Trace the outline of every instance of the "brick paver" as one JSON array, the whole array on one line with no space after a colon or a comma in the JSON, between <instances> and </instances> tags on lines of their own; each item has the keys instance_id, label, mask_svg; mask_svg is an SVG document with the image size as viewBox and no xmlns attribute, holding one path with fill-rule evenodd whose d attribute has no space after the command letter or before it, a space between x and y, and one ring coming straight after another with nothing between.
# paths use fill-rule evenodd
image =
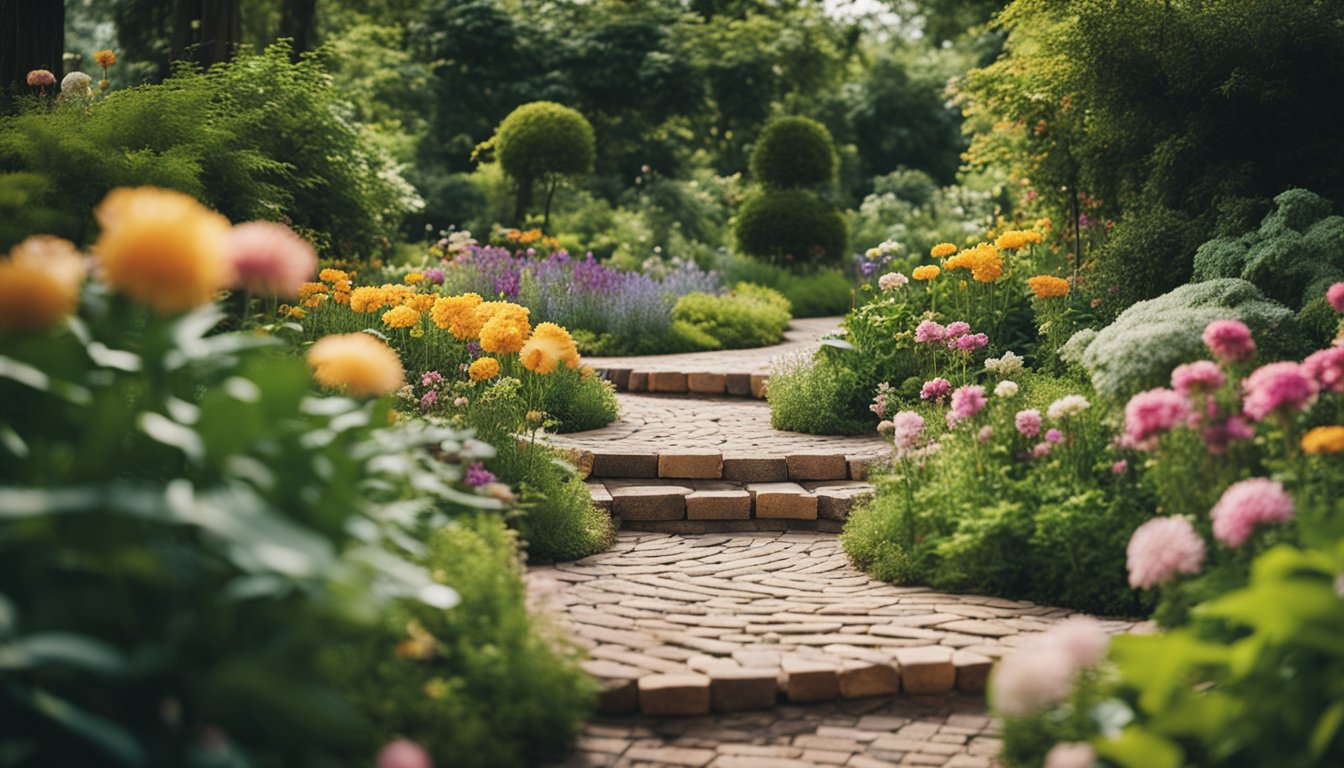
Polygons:
<instances>
[{"instance_id":1,"label":"brick paver","mask_svg":"<svg viewBox=\"0 0 1344 768\"><path fill-rule=\"evenodd\" d=\"M623 369L645 372L678 372L686 374L767 374L773 360L782 355L814 350L821 337L840 328L841 317L796 319L792 321L782 344L759 348L683 354L625 357L585 357L583 362L599 370ZM713 387L719 380L714 377L698 377L701 387Z\"/></svg>"}]
</instances>

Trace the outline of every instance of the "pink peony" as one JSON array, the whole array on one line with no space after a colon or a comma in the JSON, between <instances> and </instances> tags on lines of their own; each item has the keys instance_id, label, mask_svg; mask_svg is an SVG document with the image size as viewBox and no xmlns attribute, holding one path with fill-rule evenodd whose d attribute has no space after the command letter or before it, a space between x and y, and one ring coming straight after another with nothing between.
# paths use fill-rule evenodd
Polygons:
<instances>
[{"instance_id":1,"label":"pink peony","mask_svg":"<svg viewBox=\"0 0 1344 768\"><path fill-rule=\"evenodd\" d=\"M234 275L234 284L254 294L269 296L292 297L297 295L301 285L312 277L317 270L317 257L312 245L284 225L279 223L258 221L241 224L231 228L227 246Z\"/></svg>"},{"instance_id":2,"label":"pink peony","mask_svg":"<svg viewBox=\"0 0 1344 768\"><path fill-rule=\"evenodd\" d=\"M1227 377L1215 362L1204 360L1191 363L1182 365L1173 370L1171 378L1172 388L1183 395L1188 396L1211 393L1224 385Z\"/></svg>"},{"instance_id":3,"label":"pink peony","mask_svg":"<svg viewBox=\"0 0 1344 768\"><path fill-rule=\"evenodd\" d=\"M1064 436L1060 430L1052 428L1047 431L1044 437L1047 443L1058 444L1064 442Z\"/></svg>"},{"instance_id":4,"label":"pink peony","mask_svg":"<svg viewBox=\"0 0 1344 768\"><path fill-rule=\"evenodd\" d=\"M1344 347L1331 347L1314 353L1305 359L1302 364L1304 370L1313 380L1321 391L1326 391L1338 394L1344 394ZM1338 285L1344 286L1344 282Z\"/></svg>"},{"instance_id":5,"label":"pink peony","mask_svg":"<svg viewBox=\"0 0 1344 768\"><path fill-rule=\"evenodd\" d=\"M1127 460L1121 459L1114 463L1111 468L1112 474L1119 476L1119 475L1123 475L1127 472L1129 465Z\"/></svg>"},{"instance_id":6,"label":"pink peony","mask_svg":"<svg viewBox=\"0 0 1344 768\"><path fill-rule=\"evenodd\" d=\"M1344 281L1330 286L1326 293L1327 300L1333 309L1340 313L1344 313Z\"/></svg>"},{"instance_id":7,"label":"pink peony","mask_svg":"<svg viewBox=\"0 0 1344 768\"><path fill-rule=\"evenodd\" d=\"M983 333L967 334L948 341L948 349L955 349L962 352L970 352L987 346L989 341L987 335Z\"/></svg>"},{"instance_id":8,"label":"pink peony","mask_svg":"<svg viewBox=\"0 0 1344 768\"><path fill-rule=\"evenodd\" d=\"M950 393L951 389L951 385L948 380L941 378L936 378L924 383L921 389L921 399L928 400L940 401Z\"/></svg>"},{"instance_id":9,"label":"pink peony","mask_svg":"<svg viewBox=\"0 0 1344 768\"><path fill-rule=\"evenodd\" d=\"M1203 333L1203 340L1216 357L1226 362L1244 362L1249 360L1255 355L1256 347L1249 328L1245 324L1235 320L1218 320L1208 324Z\"/></svg>"},{"instance_id":10,"label":"pink peony","mask_svg":"<svg viewBox=\"0 0 1344 768\"><path fill-rule=\"evenodd\" d=\"M405 739L397 739L384 746L379 752L376 758L376 768L432 768L432 762L427 752L418 743Z\"/></svg>"},{"instance_id":11,"label":"pink peony","mask_svg":"<svg viewBox=\"0 0 1344 768\"><path fill-rule=\"evenodd\" d=\"M1224 454L1232 442L1251 440L1254 436L1254 431L1240 416L1231 416L1227 420L1219 422L1215 421L1209 423L1203 428L1201 433L1207 449L1211 454L1218 455Z\"/></svg>"},{"instance_id":12,"label":"pink peony","mask_svg":"<svg viewBox=\"0 0 1344 768\"><path fill-rule=\"evenodd\" d=\"M955 418L949 422L960 421L974 417L985 407L986 403L983 387L976 385L967 385L959 388L952 393L950 415Z\"/></svg>"},{"instance_id":13,"label":"pink peony","mask_svg":"<svg viewBox=\"0 0 1344 768\"><path fill-rule=\"evenodd\" d=\"M1076 667L1081 668L1097 664L1104 658L1110 643L1110 637L1096 619L1084 616L1075 616L1057 624L1040 638L1051 643L1068 657Z\"/></svg>"},{"instance_id":14,"label":"pink peony","mask_svg":"<svg viewBox=\"0 0 1344 768\"><path fill-rule=\"evenodd\" d=\"M994 432L993 427L986 425L980 429L977 437L978 441L983 444L990 442L992 440Z\"/></svg>"},{"instance_id":15,"label":"pink peony","mask_svg":"<svg viewBox=\"0 0 1344 768\"><path fill-rule=\"evenodd\" d=\"M1053 447L1051 443L1047 442L1042 442L1035 445L1031 451L1031 455L1033 458L1040 459L1049 456Z\"/></svg>"},{"instance_id":16,"label":"pink peony","mask_svg":"<svg viewBox=\"0 0 1344 768\"><path fill-rule=\"evenodd\" d=\"M1266 365L1255 370L1245 381L1243 385L1246 395L1243 404L1243 411L1255 421L1260 421L1272 414L1285 414L1303 410L1314 403L1318 392L1316 383L1303 365L1291 362L1280 362Z\"/></svg>"},{"instance_id":17,"label":"pink peony","mask_svg":"<svg viewBox=\"0 0 1344 768\"><path fill-rule=\"evenodd\" d=\"M1109 645L1109 638L1095 619L1078 617L1061 622L1046 632L1029 639L1019 650L1003 658L993 671L991 685L991 705L1001 714L1020 717L1032 714L1047 706L1061 702L1067 697L1075 677L1080 670L1098 663L1104 656Z\"/></svg>"},{"instance_id":18,"label":"pink peony","mask_svg":"<svg viewBox=\"0 0 1344 768\"><path fill-rule=\"evenodd\" d=\"M1293 499L1278 482L1263 478L1253 478L1233 484L1222 495L1211 511L1214 538L1228 547L1239 547L1249 538L1256 525L1283 523L1291 519L1294 511Z\"/></svg>"},{"instance_id":19,"label":"pink peony","mask_svg":"<svg viewBox=\"0 0 1344 768\"><path fill-rule=\"evenodd\" d=\"M929 320L921 322L917 327L915 334L915 341L918 343L936 343L944 341L947 337L947 329L939 323Z\"/></svg>"},{"instance_id":20,"label":"pink peony","mask_svg":"<svg viewBox=\"0 0 1344 768\"><path fill-rule=\"evenodd\" d=\"M1028 438L1035 438L1040 434L1042 423L1041 413L1035 409L1019 411L1015 417L1015 425L1018 432Z\"/></svg>"},{"instance_id":21,"label":"pink peony","mask_svg":"<svg viewBox=\"0 0 1344 768\"><path fill-rule=\"evenodd\" d=\"M1133 445L1141 445L1166 432L1188 422L1192 415L1190 404L1186 397L1173 390L1162 388L1158 388L1140 393L1131 398L1125 409L1125 434Z\"/></svg>"},{"instance_id":22,"label":"pink peony","mask_svg":"<svg viewBox=\"0 0 1344 768\"><path fill-rule=\"evenodd\" d=\"M971 326L967 323L963 321L957 321L949 324L946 328L946 337L949 339L955 339L968 334L971 332Z\"/></svg>"},{"instance_id":23,"label":"pink peony","mask_svg":"<svg viewBox=\"0 0 1344 768\"><path fill-rule=\"evenodd\" d=\"M925 421L918 413L911 411L903 411L896 414L891 421L893 442L896 449L901 452L906 452L915 449L925 427Z\"/></svg>"},{"instance_id":24,"label":"pink peony","mask_svg":"<svg viewBox=\"0 0 1344 768\"><path fill-rule=\"evenodd\" d=\"M1096 752L1089 742L1061 742L1052 747L1046 756L1043 768L1092 768L1096 763Z\"/></svg>"},{"instance_id":25,"label":"pink peony","mask_svg":"<svg viewBox=\"0 0 1344 768\"><path fill-rule=\"evenodd\" d=\"M1178 573L1193 574L1200 572L1206 553L1205 542L1195 531L1190 521L1183 517L1158 517L1145 522L1134 531L1127 547L1127 565L1130 586L1144 589L1166 583Z\"/></svg>"}]
</instances>

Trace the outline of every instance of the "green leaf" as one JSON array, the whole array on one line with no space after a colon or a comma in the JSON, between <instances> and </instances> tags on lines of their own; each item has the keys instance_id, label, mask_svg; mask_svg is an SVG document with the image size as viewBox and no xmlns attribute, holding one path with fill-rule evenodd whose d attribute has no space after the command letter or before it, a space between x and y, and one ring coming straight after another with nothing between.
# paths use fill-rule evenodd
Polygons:
<instances>
[{"instance_id":1,"label":"green leaf","mask_svg":"<svg viewBox=\"0 0 1344 768\"><path fill-rule=\"evenodd\" d=\"M856 348L855 345L842 339L825 338L820 340L820 344L843 350L852 350Z\"/></svg>"},{"instance_id":2,"label":"green leaf","mask_svg":"<svg viewBox=\"0 0 1344 768\"><path fill-rule=\"evenodd\" d=\"M1183 750L1173 741L1135 726L1126 729L1116 738L1096 742L1094 746L1098 755L1116 763L1125 768L1181 768L1184 758Z\"/></svg>"},{"instance_id":3,"label":"green leaf","mask_svg":"<svg viewBox=\"0 0 1344 768\"><path fill-rule=\"evenodd\" d=\"M64 700L39 689L29 691L20 689L14 692L26 700L34 710L59 723L71 731L92 742L123 765L132 766L147 766L146 756L140 744L123 728L101 717L89 713Z\"/></svg>"},{"instance_id":4,"label":"green leaf","mask_svg":"<svg viewBox=\"0 0 1344 768\"><path fill-rule=\"evenodd\" d=\"M1322 714L1313 730L1310 742L1310 747L1313 757L1318 760L1322 758L1327 750L1335 739L1344 721L1344 701L1336 701Z\"/></svg>"},{"instance_id":5,"label":"green leaf","mask_svg":"<svg viewBox=\"0 0 1344 768\"><path fill-rule=\"evenodd\" d=\"M205 445L200 435L194 430L158 413L146 411L139 414L136 422L139 429L156 442L181 450L188 459L194 462L200 462L205 456Z\"/></svg>"},{"instance_id":6,"label":"green leaf","mask_svg":"<svg viewBox=\"0 0 1344 768\"><path fill-rule=\"evenodd\" d=\"M5 356L0 356L0 378L5 378L41 392L53 395L76 405L86 405L92 402L92 395L87 389L74 384L54 380L37 368Z\"/></svg>"},{"instance_id":7,"label":"green leaf","mask_svg":"<svg viewBox=\"0 0 1344 768\"><path fill-rule=\"evenodd\" d=\"M95 638L74 633L48 632L29 635L22 638L11 647L16 652L7 662L19 661L22 669L49 665L75 667L105 675L115 675L124 672L127 666L124 656L112 646Z\"/></svg>"}]
</instances>

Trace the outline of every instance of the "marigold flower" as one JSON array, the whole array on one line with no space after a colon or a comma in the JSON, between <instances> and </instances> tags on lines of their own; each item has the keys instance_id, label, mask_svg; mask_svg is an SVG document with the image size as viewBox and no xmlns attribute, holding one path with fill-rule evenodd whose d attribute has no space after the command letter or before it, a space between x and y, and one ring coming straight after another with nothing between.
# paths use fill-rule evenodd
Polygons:
<instances>
[{"instance_id":1,"label":"marigold flower","mask_svg":"<svg viewBox=\"0 0 1344 768\"><path fill-rule=\"evenodd\" d=\"M425 294L417 293L407 298L404 302L404 306L412 308L419 313L429 312L437 300L437 296L433 294Z\"/></svg>"},{"instance_id":2,"label":"marigold flower","mask_svg":"<svg viewBox=\"0 0 1344 768\"><path fill-rule=\"evenodd\" d=\"M117 62L117 57L115 51L104 49L95 52L93 58L95 63L101 68L106 69L114 66Z\"/></svg>"},{"instance_id":3,"label":"marigold flower","mask_svg":"<svg viewBox=\"0 0 1344 768\"><path fill-rule=\"evenodd\" d=\"M43 88L52 86L56 84L56 79L53 73L45 69L38 69L27 72L27 84L31 87Z\"/></svg>"},{"instance_id":4,"label":"marigold flower","mask_svg":"<svg viewBox=\"0 0 1344 768\"><path fill-rule=\"evenodd\" d=\"M958 248L955 244L945 242L935 245L930 252L932 257L937 258L943 258L951 255L957 252ZM922 279L917 277L915 279Z\"/></svg>"},{"instance_id":5,"label":"marigold flower","mask_svg":"<svg viewBox=\"0 0 1344 768\"><path fill-rule=\"evenodd\" d=\"M34 331L50 327L75 310L85 273L84 259L72 243L52 236L38 235L24 240L10 251L9 258L0 260L0 330Z\"/></svg>"},{"instance_id":6,"label":"marigold flower","mask_svg":"<svg viewBox=\"0 0 1344 768\"><path fill-rule=\"evenodd\" d=\"M363 286L354 289L349 298L350 309L356 312L365 313L377 311L388 303L386 294L381 288L370 286Z\"/></svg>"},{"instance_id":7,"label":"marigold flower","mask_svg":"<svg viewBox=\"0 0 1344 768\"><path fill-rule=\"evenodd\" d=\"M350 274L345 271L332 268L324 268L319 272L318 279L324 282L333 283L339 281L349 281L351 278Z\"/></svg>"},{"instance_id":8,"label":"marigold flower","mask_svg":"<svg viewBox=\"0 0 1344 768\"><path fill-rule=\"evenodd\" d=\"M290 297L298 295L305 280L309 279L317 269L317 255L311 244L298 235L288 226L276 222L259 221L235 225L228 236L228 250L236 285L252 293L269 296Z\"/></svg>"},{"instance_id":9,"label":"marigold flower","mask_svg":"<svg viewBox=\"0 0 1344 768\"><path fill-rule=\"evenodd\" d=\"M469 377L474 381L483 381L496 377L500 372L500 364L498 360L492 357L481 357L474 361L470 366L468 370Z\"/></svg>"},{"instance_id":10,"label":"marigold flower","mask_svg":"<svg viewBox=\"0 0 1344 768\"><path fill-rule=\"evenodd\" d=\"M414 308L408 306L402 305L389 310L382 315L382 322L390 328L407 328L419 323L421 316Z\"/></svg>"},{"instance_id":11,"label":"marigold flower","mask_svg":"<svg viewBox=\"0 0 1344 768\"><path fill-rule=\"evenodd\" d=\"M1042 237L1039 232L1027 230L1011 230L1004 233L997 238L994 244L998 249L1019 250L1031 244L1042 242Z\"/></svg>"},{"instance_id":12,"label":"marigold flower","mask_svg":"<svg viewBox=\"0 0 1344 768\"><path fill-rule=\"evenodd\" d=\"M318 384L327 389L344 391L353 396L360 397L376 396L393 393L404 385L404 369L397 353L376 337L364 332L326 336L316 342L307 352L307 361Z\"/></svg>"},{"instance_id":13,"label":"marigold flower","mask_svg":"<svg viewBox=\"0 0 1344 768\"><path fill-rule=\"evenodd\" d=\"M1038 275L1028 279L1027 284L1037 298L1052 298L1066 295L1070 289L1069 280L1050 275Z\"/></svg>"},{"instance_id":14,"label":"marigold flower","mask_svg":"<svg viewBox=\"0 0 1344 768\"><path fill-rule=\"evenodd\" d=\"M406 285L413 285L425 281L426 277L423 272L413 271L404 276L403 280Z\"/></svg>"},{"instance_id":15,"label":"marigold flower","mask_svg":"<svg viewBox=\"0 0 1344 768\"><path fill-rule=\"evenodd\" d=\"M515 353L521 350L531 331L528 320L529 310L516 304L508 302L485 302L476 307L475 311L477 318L482 320L480 335L481 346L484 351L498 353Z\"/></svg>"},{"instance_id":16,"label":"marigold flower","mask_svg":"<svg viewBox=\"0 0 1344 768\"><path fill-rule=\"evenodd\" d=\"M102 270L103 279L110 287L152 307L161 314L176 313L207 303L226 285L230 276L227 243L230 227L228 220L185 194L163 189L144 187L115 189L94 210L102 231L93 248Z\"/></svg>"},{"instance_id":17,"label":"marigold flower","mask_svg":"<svg viewBox=\"0 0 1344 768\"><path fill-rule=\"evenodd\" d=\"M537 325L532 332L532 339L545 339L558 350L559 357L571 371L579 367L580 357L577 347L570 333L563 327L551 322L545 322Z\"/></svg>"},{"instance_id":18,"label":"marigold flower","mask_svg":"<svg viewBox=\"0 0 1344 768\"><path fill-rule=\"evenodd\" d=\"M930 281L936 278L941 274L941 270L938 266L932 265L927 265L914 268L911 275L914 280L919 281Z\"/></svg>"},{"instance_id":19,"label":"marigold flower","mask_svg":"<svg viewBox=\"0 0 1344 768\"><path fill-rule=\"evenodd\" d=\"M1344 452L1344 426L1324 426L1311 429L1301 438L1301 448L1305 453L1314 455Z\"/></svg>"},{"instance_id":20,"label":"marigold flower","mask_svg":"<svg viewBox=\"0 0 1344 768\"><path fill-rule=\"evenodd\" d=\"M482 304L482 297L474 293L468 293L457 296L439 298L434 303L431 310L431 317L439 328L447 330L460 340L477 339L484 321L476 315L475 309Z\"/></svg>"}]
</instances>

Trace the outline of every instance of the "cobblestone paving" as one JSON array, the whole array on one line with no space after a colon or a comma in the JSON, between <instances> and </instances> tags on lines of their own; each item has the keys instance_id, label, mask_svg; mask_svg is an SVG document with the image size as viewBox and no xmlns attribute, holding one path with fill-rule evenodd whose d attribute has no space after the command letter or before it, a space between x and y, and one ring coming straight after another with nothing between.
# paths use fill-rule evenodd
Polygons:
<instances>
[{"instance_id":1,"label":"cobblestone paving","mask_svg":"<svg viewBox=\"0 0 1344 768\"><path fill-rule=\"evenodd\" d=\"M767 373L772 360L783 355L814 350L822 336L839 328L842 317L793 319L782 344L759 348L683 354L624 357L584 357L584 362L596 369L624 368L645 371L669 371L723 373Z\"/></svg>"},{"instance_id":2,"label":"cobblestone paving","mask_svg":"<svg viewBox=\"0 0 1344 768\"><path fill-rule=\"evenodd\" d=\"M997 725L985 715L982 699L966 694L930 699L871 698L808 706L784 706L768 712L737 713L710 717L667 719L637 718L597 718L587 726L565 768L663 766L707 766L711 768L800 768L818 766L846 766L850 768L878 768L901 765L943 766L947 768L985 768L996 765L994 758L1000 747Z\"/></svg>"}]
</instances>

